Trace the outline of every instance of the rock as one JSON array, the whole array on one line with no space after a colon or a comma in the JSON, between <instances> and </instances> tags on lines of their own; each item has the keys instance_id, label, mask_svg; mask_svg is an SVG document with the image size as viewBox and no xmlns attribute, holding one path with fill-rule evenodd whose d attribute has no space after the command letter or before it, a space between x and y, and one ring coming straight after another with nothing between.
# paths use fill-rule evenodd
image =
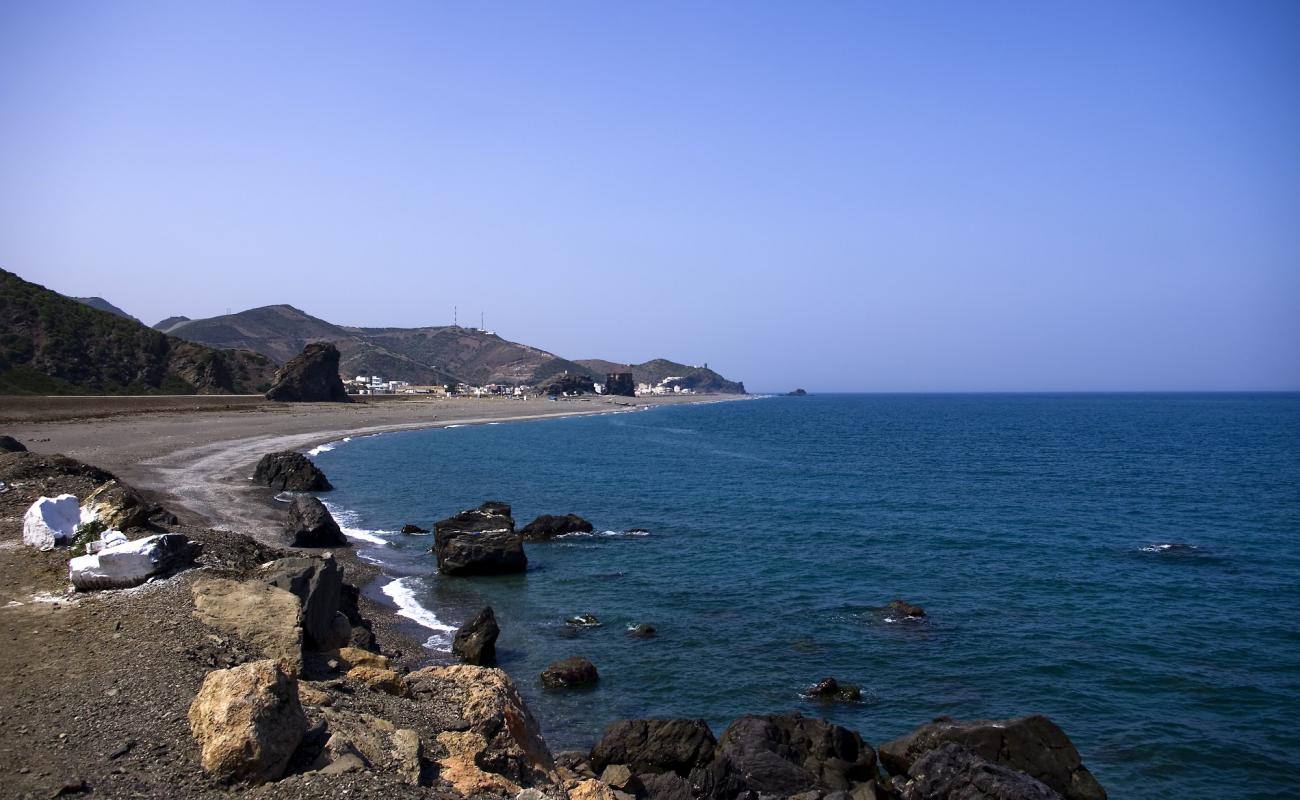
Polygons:
<instances>
[{"instance_id":1,"label":"rock","mask_svg":"<svg viewBox=\"0 0 1300 800\"><path fill-rule=\"evenodd\" d=\"M708 764L713 759L717 742L706 722L700 719L635 719L617 721L607 726L591 753L591 763L594 769L602 770L611 764L626 764L636 773L656 773L668 771L685 777L698 767Z\"/></svg>"},{"instance_id":2,"label":"rock","mask_svg":"<svg viewBox=\"0 0 1300 800\"><path fill-rule=\"evenodd\" d=\"M860 689L857 685L838 682L834 677L829 677L822 680L808 691L807 696L822 700L842 702L861 702L862 698Z\"/></svg>"},{"instance_id":3,"label":"rock","mask_svg":"<svg viewBox=\"0 0 1300 800\"><path fill-rule=\"evenodd\" d=\"M134 527L148 527L151 515L156 510L161 510L144 499L135 489L116 480L111 480L96 488L80 506L80 520L82 524L95 520L112 529L122 530Z\"/></svg>"},{"instance_id":4,"label":"rock","mask_svg":"<svg viewBox=\"0 0 1300 800\"><path fill-rule=\"evenodd\" d=\"M377 645L370 621L361 615L359 610L360 590L354 585L344 583L342 587L340 605L340 611L345 617L351 627L350 638L348 642L344 643L363 650L378 651Z\"/></svg>"},{"instance_id":5,"label":"rock","mask_svg":"<svg viewBox=\"0 0 1300 800\"><path fill-rule=\"evenodd\" d=\"M311 764L312 769L323 774L336 774L370 769L380 771L390 770L398 774L406 784L424 786L430 785L433 771L426 756L424 744L417 730L399 729L388 720L369 714L334 708L323 708L320 713L325 723L327 737L319 753Z\"/></svg>"},{"instance_id":6,"label":"rock","mask_svg":"<svg viewBox=\"0 0 1300 800\"><path fill-rule=\"evenodd\" d=\"M674 772L669 771L653 774L640 774L635 777L642 787L640 796L644 796L650 800L693 800L694 796L693 786L690 781Z\"/></svg>"},{"instance_id":7,"label":"rock","mask_svg":"<svg viewBox=\"0 0 1300 800\"><path fill-rule=\"evenodd\" d=\"M459 628L454 636L452 648L454 654L466 663L485 666L495 663L495 643L499 634L499 628L492 608L488 605L478 612L474 617Z\"/></svg>"},{"instance_id":8,"label":"rock","mask_svg":"<svg viewBox=\"0 0 1300 800\"><path fill-rule=\"evenodd\" d=\"M1060 800L1061 795L1043 783L1025 774L987 760L954 743L948 743L926 753L913 764L908 773L910 780L903 784L899 793L901 800L948 800L955 797L964 800Z\"/></svg>"},{"instance_id":9,"label":"rock","mask_svg":"<svg viewBox=\"0 0 1300 800\"><path fill-rule=\"evenodd\" d=\"M613 788L638 795L641 791L640 781L635 778L632 771L627 765L613 764L606 767L600 776L600 780Z\"/></svg>"},{"instance_id":10,"label":"rock","mask_svg":"<svg viewBox=\"0 0 1300 800\"><path fill-rule=\"evenodd\" d=\"M386 656L363 649L352 647L343 647L338 650L336 657L342 667L346 670L363 666L385 669L390 669L390 660Z\"/></svg>"},{"instance_id":11,"label":"rock","mask_svg":"<svg viewBox=\"0 0 1300 800\"><path fill-rule=\"evenodd\" d=\"M849 791L856 785L872 780L876 775L876 755L857 733L826 721L806 718L797 713L783 715L745 716L735 720L720 739L716 756L706 775L715 795L719 788L740 784L749 791L786 797L811 790Z\"/></svg>"},{"instance_id":12,"label":"rock","mask_svg":"<svg viewBox=\"0 0 1300 800\"><path fill-rule=\"evenodd\" d=\"M971 721L937 720L880 747L881 762L894 775L909 774L912 765L924 754L950 742L961 745L976 756L1026 774L1042 782L1068 800L1105 800L1106 793L1082 762L1077 750L1062 729L1045 716L1034 715L999 721L981 720Z\"/></svg>"},{"instance_id":13,"label":"rock","mask_svg":"<svg viewBox=\"0 0 1300 800\"><path fill-rule=\"evenodd\" d=\"M439 759L440 777L450 782L457 791L467 797L482 793L515 794L524 787L553 785L556 778L554 762L537 723L510 678L501 670L469 665L423 668L406 676L404 680L410 694L417 702L428 702L437 707L450 706L465 723L463 729L442 731L435 737L447 754Z\"/></svg>"},{"instance_id":14,"label":"rock","mask_svg":"<svg viewBox=\"0 0 1300 800\"><path fill-rule=\"evenodd\" d=\"M568 794L569 800L620 800L613 789L598 779L588 779L579 782L569 788Z\"/></svg>"},{"instance_id":15,"label":"rock","mask_svg":"<svg viewBox=\"0 0 1300 800\"><path fill-rule=\"evenodd\" d=\"M427 534L429 531L413 524L407 523L409 524L404 524L400 530L400 533L410 535Z\"/></svg>"},{"instance_id":16,"label":"rock","mask_svg":"<svg viewBox=\"0 0 1300 800\"><path fill-rule=\"evenodd\" d=\"M805 389L800 388L796 388L796 389L788 393L787 396L798 396L800 397L805 396L808 394Z\"/></svg>"},{"instance_id":17,"label":"rock","mask_svg":"<svg viewBox=\"0 0 1300 800\"><path fill-rule=\"evenodd\" d=\"M80 517L78 502L76 496L69 494L62 494L55 497L41 497L30 506L25 514L23 524L23 544L47 551L59 545L69 544L75 536Z\"/></svg>"},{"instance_id":18,"label":"rock","mask_svg":"<svg viewBox=\"0 0 1300 800\"><path fill-rule=\"evenodd\" d=\"M572 375L566 374L555 376L541 387L541 392L546 395L557 396L567 394L591 394L595 391L593 378L585 375Z\"/></svg>"},{"instance_id":19,"label":"rock","mask_svg":"<svg viewBox=\"0 0 1300 800\"><path fill-rule=\"evenodd\" d=\"M527 560L522 544L522 537L514 531L514 522L507 504L488 502L475 509L467 510L435 523L435 538L433 551L436 555L439 571L449 575L484 575L518 573L526 570Z\"/></svg>"},{"instance_id":20,"label":"rock","mask_svg":"<svg viewBox=\"0 0 1300 800\"><path fill-rule=\"evenodd\" d=\"M309 547L313 548L347 546L348 540L328 510L318 498L308 495L297 495L293 500L289 508L285 530L290 543L293 547Z\"/></svg>"},{"instance_id":21,"label":"rock","mask_svg":"<svg viewBox=\"0 0 1300 800\"><path fill-rule=\"evenodd\" d=\"M153 576L168 573L192 565L201 551L201 544L190 542L184 534L169 533L146 537L138 540L119 543L105 547L94 554L71 558L69 562L69 579L77 590L125 588L140 585Z\"/></svg>"},{"instance_id":22,"label":"rock","mask_svg":"<svg viewBox=\"0 0 1300 800\"><path fill-rule=\"evenodd\" d=\"M917 619L926 617L926 612L922 607L911 604L899 599L895 599L886 606L887 611L893 614L897 617L913 619Z\"/></svg>"},{"instance_id":23,"label":"rock","mask_svg":"<svg viewBox=\"0 0 1300 800\"><path fill-rule=\"evenodd\" d=\"M596 616L592 614L587 613L577 615L566 620L566 624L575 627L598 627L602 624Z\"/></svg>"},{"instance_id":24,"label":"rock","mask_svg":"<svg viewBox=\"0 0 1300 800\"><path fill-rule=\"evenodd\" d=\"M422 740L417 731L408 728L395 730L390 737L392 747L391 751L398 773L407 784L415 786L430 786L432 776L429 763L425 754Z\"/></svg>"},{"instance_id":25,"label":"rock","mask_svg":"<svg viewBox=\"0 0 1300 800\"><path fill-rule=\"evenodd\" d=\"M632 637L637 638L649 638L658 635L655 626L643 623L632 625L627 628L627 634Z\"/></svg>"},{"instance_id":26,"label":"rock","mask_svg":"<svg viewBox=\"0 0 1300 800\"><path fill-rule=\"evenodd\" d=\"M347 620L339 613L341 597L343 573L331 553L322 558L306 557L284 558L269 563L259 568L259 575L266 584L288 591L298 598L302 605L301 622L305 645L316 650L328 650L347 643L347 634L341 642L337 641L338 623L347 624Z\"/></svg>"},{"instance_id":27,"label":"rock","mask_svg":"<svg viewBox=\"0 0 1300 800\"><path fill-rule=\"evenodd\" d=\"M555 689L576 688L594 685L598 680L598 674L594 665L585 659L578 657L571 657L551 664L540 674L543 685L547 688Z\"/></svg>"},{"instance_id":28,"label":"rock","mask_svg":"<svg viewBox=\"0 0 1300 800\"><path fill-rule=\"evenodd\" d=\"M333 697L329 692L318 689L304 681L300 680L298 684L298 691L300 704L304 706L327 706L333 704Z\"/></svg>"},{"instance_id":29,"label":"rock","mask_svg":"<svg viewBox=\"0 0 1300 800\"><path fill-rule=\"evenodd\" d=\"M201 765L205 772L221 780L260 783L279 778L306 732L307 721L298 699L296 677L285 673L274 660L262 660L208 673L189 710L188 717L192 734L201 747Z\"/></svg>"},{"instance_id":30,"label":"rock","mask_svg":"<svg viewBox=\"0 0 1300 800\"><path fill-rule=\"evenodd\" d=\"M17 440L10 436L6 435L0 435L0 452L27 452L27 448Z\"/></svg>"},{"instance_id":31,"label":"rock","mask_svg":"<svg viewBox=\"0 0 1300 800\"><path fill-rule=\"evenodd\" d=\"M604 394L609 395L635 397L635 382L633 373L629 372L622 372L618 373L606 373Z\"/></svg>"},{"instance_id":32,"label":"rock","mask_svg":"<svg viewBox=\"0 0 1300 800\"><path fill-rule=\"evenodd\" d=\"M348 680L363 684L368 689L396 696L403 696L407 692L400 673L394 670L364 665L354 667L347 672Z\"/></svg>"},{"instance_id":33,"label":"rock","mask_svg":"<svg viewBox=\"0 0 1300 800\"><path fill-rule=\"evenodd\" d=\"M194 582L191 591L196 608L194 613L201 622L219 630L239 637L269 658L283 661L294 675L301 672L302 648L302 629L299 624L301 605L297 595L257 581L240 582L222 578L206 578Z\"/></svg>"},{"instance_id":34,"label":"rock","mask_svg":"<svg viewBox=\"0 0 1300 800\"><path fill-rule=\"evenodd\" d=\"M285 363L275 374L271 388L264 394L268 400L286 402L353 402L345 390L339 374L340 353L332 342L316 342L307 345L302 352Z\"/></svg>"},{"instance_id":35,"label":"rock","mask_svg":"<svg viewBox=\"0 0 1300 800\"><path fill-rule=\"evenodd\" d=\"M268 454L261 457L256 466L253 479L258 484L267 486L278 491L306 492L332 490L332 486L321 471L305 455L292 451L282 451Z\"/></svg>"},{"instance_id":36,"label":"rock","mask_svg":"<svg viewBox=\"0 0 1300 800\"><path fill-rule=\"evenodd\" d=\"M574 533L590 533L594 530L592 524L578 515L572 513L562 516L558 516L546 514L539 516L522 529L520 533L526 541L545 541L561 536Z\"/></svg>"},{"instance_id":37,"label":"rock","mask_svg":"<svg viewBox=\"0 0 1300 800\"><path fill-rule=\"evenodd\" d=\"M581 751L566 751L555 754L554 761L558 770L564 775L565 771L577 779L597 777L589 760L589 754Z\"/></svg>"}]
</instances>

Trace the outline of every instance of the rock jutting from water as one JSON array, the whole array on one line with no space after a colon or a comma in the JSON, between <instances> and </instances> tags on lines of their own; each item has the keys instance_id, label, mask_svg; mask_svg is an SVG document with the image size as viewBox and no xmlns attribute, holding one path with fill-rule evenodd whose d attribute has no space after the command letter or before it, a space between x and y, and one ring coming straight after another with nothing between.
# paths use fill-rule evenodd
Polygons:
<instances>
[{"instance_id":1,"label":"rock jutting from water","mask_svg":"<svg viewBox=\"0 0 1300 800\"><path fill-rule=\"evenodd\" d=\"M348 540L328 510L318 498L308 495L299 495L294 498L288 510L285 530L288 543L295 547L319 548L326 547L348 546Z\"/></svg>"},{"instance_id":2,"label":"rock jutting from water","mask_svg":"<svg viewBox=\"0 0 1300 800\"><path fill-rule=\"evenodd\" d=\"M828 677L819 682L807 692L807 696L814 699L828 701L854 703L861 702L862 698L861 689L856 684L844 683L832 677Z\"/></svg>"},{"instance_id":3,"label":"rock jutting from water","mask_svg":"<svg viewBox=\"0 0 1300 800\"><path fill-rule=\"evenodd\" d=\"M575 533L591 533L594 529L591 523L578 515L571 513L563 516L544 514L539 516L519 531L526 541L544 541Z\"/></svg>"},{"instance_id":4,"label":"rock jutting from water","mask_svg":"<svg viewBox=\"0 0 1300 800\"><path fill-rule=\"evenodd\" d=\"M436 556L439 571L448 575L492 575L525 572L528 563L523 547L523 538L514 530L514 522L509 504L489 501L477 508L467 510L435 523L433 552Z\"/></svg>"},{"instance_id":5,"label":"rock jutting from water","mask_svg":"<svg viewBox=\"0 0 1300 800\"><path fill-rule=\"evenodd\" d=\"M599 679L598 673L595 666L589 661L580 657L571 657L551 664L541 673L541 680L544 687L551 689L557 689L580 688L594 685Z\"/></svg>"},{"instance_id":6,"label":"rock jutting from water","mask_svg":"<svg viewBox=\"0 0 1300 800\"><path fill-rule=\"evenodd\" d=\"M268 400L287 402L353 402L346 392L339 374L340 353L332 342L316 342L307 345L302 352L285 363L275 374L271 388L264 394Z\"/></svg>"},{"instance_id":7,"label":"rock jutting from water","mask_svg":"<svg viewBox=\"0 0 1300 800\"><path fill-rule=\"evenodd\" d=\"M494 664L496 659L495 646L500 630L492 606L485 606L474 617L459 628L454 636L452 648L454 654L467 664L490 666Z\"/></svg>"},{"instance_id":8,"label":"rock jutting from water","mask_svg":"<svg viewBox=\"0 0 1300 800\"><path fill-rule=\"evenodd\" d=\"M258 461L253 478L254 482L279 491L302 492L326 491L334 488L312 461L302 454L294 451L282 451L265 455Z\"/></svg>"}]
</instances>

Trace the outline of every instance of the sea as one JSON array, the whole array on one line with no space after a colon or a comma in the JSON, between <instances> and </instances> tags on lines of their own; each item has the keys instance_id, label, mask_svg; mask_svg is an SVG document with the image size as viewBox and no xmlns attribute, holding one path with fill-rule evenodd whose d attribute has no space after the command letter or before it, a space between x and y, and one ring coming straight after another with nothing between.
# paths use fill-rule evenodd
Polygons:
<instances>
[{"instance_id":1,"label":"sea","mask_svg":"<svg viewBox=\"0 0 1300 800\"><path fill-rule=\"evenodd\" d=\"M1112 798L1273 798L1297 796L1300 744L1300 394L819 395L655 408L624 413L401 432L329 443L310 452L337 488L323 496L363 557L381 565L385 575L367 591L398 606L435 661L448 661L452 631L487 604L500 621L499 662L518 683L554 750L588 748L616 718L703 717L718 735L740 714L798 711L855 729L877 746L935 717L1000 718L1042 712L1063 727ZM596 531L527 546L527 574L473 579L437 575L431 537L397 533L405 522L431 529L435 521L488 500L509 502L520 527L538 514L580 514ZM544 691L538 675L552 661L577 655L597 665L600 683L589 691ZM827 704L803 696L816 681L830 677L862 687L861 703ZM924 620L908 620L887 608L897 598L924 607ZM627 629L652 624L658 635L637 639ZM583 613L596 616L598 627L569 624Z\"/></svg>"}]
</instances>

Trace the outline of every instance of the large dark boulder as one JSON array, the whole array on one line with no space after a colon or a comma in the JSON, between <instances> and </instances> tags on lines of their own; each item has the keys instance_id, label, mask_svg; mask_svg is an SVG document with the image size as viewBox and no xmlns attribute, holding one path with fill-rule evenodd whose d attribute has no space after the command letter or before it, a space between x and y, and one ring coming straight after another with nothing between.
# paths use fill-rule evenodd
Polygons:
<instances>
[{"instance_id":1,"label":"large dark boulder","mask_svg":"<svg viewBox=\"0 0 1300 800\"><path fill-rule=\"evenodd\" d=\"M323 473L303 454L291 450L265 454L258 462L254 474L254 481L279 491L325 491L333 488Z\"/></svg>"},{"instance_id":2,"label":"large dark boulder","mask_svg":"<svg viewBox=\"0 0 1300 800\"><path fill-rule=\"evenodd\" d=\"M605 385L605 394L609 395L635 397L635 383L633 374L630 372L621 372L619 373L607 373Z\"/></svg>"},{"instance_id":3,"label":"large dark boulder","mask_svg":"<svg viewBox=\"0 0 1300 800\"><path fill-rule=\"evenodd\" d=\"M679 719L633 719L616 721L608 726L592 750L591 761L593 768L599 772L612 764L626 764L636 773L652 773L671 772L684 777L696 769L712 761L717 743L705 720Z\"/></svg>"},{"instance_id":4,"label":"large dark boulder","mask_svg":"<svg viewBox=\"0 0 1300 800\"><path fill-rule=\"evenodd\" d=\"M527 561L520 534L516 533L509 506L503 503L488 502L475 509L467 510L435 523L433 551L436 555L439 571L449 575L485 575L519 573L527 569Z\"/></svg>"},{"instance_id":5,"label":"large dark boulder","mask_svg":"<svg viewBox=\"0 0 1300 800\"><path fill-rule=\"evenodd\" d=\"M822 720L810 719L793 712L785 715L747 716L735 720L720 739L713 764L691 777L711 797L729 799L748 792L786 797L808 791L849 791L876 778L876 754L856 732Z\"/></svg>"},{"instance_id":6,"label":"large dark boulder","mask_svg":"<svg viewBox=\"0 0 1300 800\"><path fill-rule=\"evenodd\" d=\"M345 390L339 372L340 353L334 344L327 342L315 342L307 345L302 353L286 362L275 374L271 387L265 395L268 400L287 402L352 402Z\"/></svg>"},{"instance_id":7,"label":"large dark boulder","mask_svg":"<svg viewBox=\"0 0 1300 800\"><path fill-rule=\"evenodd\" d=\"M499 627L492 608L488 606L480 610L474 617L459 628L454 637L452 648L454 654L467 664L490 666L496 662L495 643L499 634Z\"/></svg>"},{"instance_id":8,"label":"large dark boulder","mask_svg":"<svg viewBox=\"0 0 1300 800\"><path fill-rule=\"evenodd\" d=\"M814 699L831 702L841 702L852 703L861 702L862 698L860 687L854 684L840 682L831 676L819 682L808 691L807 696Z\"/></svg>"},{"instance_id":9,"label":"large dark boulder","mask_svg":"<svg viewBox=\"0 0 1300 800\"><path fill-rule=\"evenodd\" d=\"M1079 753L1062 729L1045 716L1034 715L994 722L990 720L958 721L940 718L880 747L881 762L894 775L908 774L913 764L925 754L948 743L959 744L977 756L1028 775L1042 782L1068 800L1106 800L1106 792L1082 763Z\"/></svg>"},{"instance_id":10,"label":"large dark boulder","mask_svg":"<svg viewBox=\"0 0 1300 800\"><path fill-rule=\"evenodd\" d=\"M588 660L578 657L572 657L550 664L541 674L541 681L546 688L557 689L579 688L594 685L598 680L598 673L594 665Z\"/></svg>"},{"instance_id":11,"label":"large dark boulder","mask_svg":"<svg viewBox=\"0 0 1300 800\"><path fill-rule=\"evenodd\" d=\"M521 530L521 534L526 541L542 541L573 533L589 533L593 531L593 527L590 522L575 514L570 513L562 516L544 514L539 516Z\"/></svg>"},{"instance_id":12,"label":"large dark boulder","mask_svg":"<svg viewBox=\"0 0 1300 800\"><path fill-rule=\"evenodd\" d=\"M902 784L899 793L901 800L950 800L955 797L964 800L1061 800L1061 796L1045 784L1026 774L992 762L975 754L958 744L948 743L925 754L914 763L908 772L909 780Z\"/></svg>"},{"instance_id":13,"label":"large dark boulder","mask_svg":"<svg viewBox=\"0 0 1300 800\"><path fill-rule=\"evenodd\" d=\"M343 572L332 555L324 558L298 557L279 559L261 568L262 579L267 583L296 595L302 603L301 621L306 645L318 650L330 649L348 644L350 637L350 624L340 610L342 596Z\"/></svg>"},{"instance_id":14,"label":"large dark boulder","mask_svg":"<svg viewBox=\"0 0 1300 800\"><path fill-rule=\"evenodd\" d=\"M0 452L27 452L27 448L17 440L10 436L6 435L0 435Z\"/></svg>"},{"instance_id":15,"label":"large dark boulder","mask_svg":"<svg viewBox=\"0 0 1300 800\"><path fill-rule=\"evenodd\" d=\"M323 547L346 546L348 541L338 525L322 502L318 498L308 495L299 495L294 498L290 505L286 527L290 545L297 547Z\"/></svg>"}]
</instances>

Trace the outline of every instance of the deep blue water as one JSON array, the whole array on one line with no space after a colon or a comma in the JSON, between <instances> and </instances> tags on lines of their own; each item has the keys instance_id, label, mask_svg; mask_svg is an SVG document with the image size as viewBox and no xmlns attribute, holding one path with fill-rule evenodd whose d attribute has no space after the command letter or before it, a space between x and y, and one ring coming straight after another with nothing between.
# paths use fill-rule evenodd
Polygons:
<instances>
[{"instance_id":1,"label":"deep blue water","mask_svg":"<svg viewBox=\"0 0 1300 800\"><path fill-rule=\"evenodd\" d=\"M704 717L719 734L736 715L797 709L855 728L876 745L936 716L1001 717L1041 711L1062 725L1113 798L1294 797L1300 741L1300 395L832 396L667 408L625 414L401 433L353 440L315 458L338 488L325 497L354 528L377 531L390 545L362 546L444 623L457 625L483 604L493 605L502 624L501 662L521 686L555 749L588 746L614 718L654 715ZM593 536L527 546L531 567L525 576L467 579L436 576L430 538L391 534L407 521L423 525L488 499L510 501L521 526L537 514L577 512L606 532L648 528L649 536ZM543 692L536 676L548 662L571 655L589 657L602 674L598 689L574 693ZM868 699L859 706L824 706L801 699L800 691L826 675L861 684ZM929 610L925 624L889 623L879 607L898 596ZM605 625L577 631L563 622L575 613L595 613ZM653 623L660 635L646 641L627 637L627 624Z\"/></svg>"}]
</instances>

